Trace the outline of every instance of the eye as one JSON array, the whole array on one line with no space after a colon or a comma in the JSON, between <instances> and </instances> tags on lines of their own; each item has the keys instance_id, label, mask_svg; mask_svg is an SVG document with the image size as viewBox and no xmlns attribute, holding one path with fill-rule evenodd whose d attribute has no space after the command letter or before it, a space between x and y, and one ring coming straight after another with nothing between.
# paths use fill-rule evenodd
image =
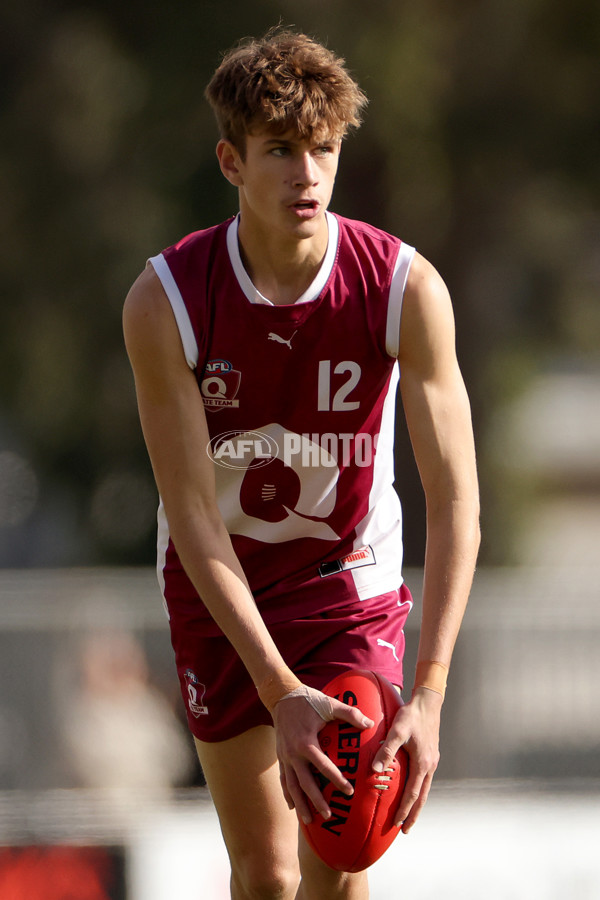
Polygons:
<instances>
[{"instance_id":1,"label":"eye","mask_svg":"<svg viewBox=\"0 0 600 900\"><path fill-rule=\"evenodd\" d=\"M289 148L284 146L276 146L270 150L270 154L274 156L280 158L286 156L289 152Z\"/></svg>"},{"instance_id":2,"label":"eye","mask_svg":"<svg viewBox=\"0 0 600 900\"><path fill-rule=\"evenodd\" d=\"M316 148L315 153L318 157L325 158L333 154L334 148L332 144L325 144Z\"/></svg>"}]
</instances>

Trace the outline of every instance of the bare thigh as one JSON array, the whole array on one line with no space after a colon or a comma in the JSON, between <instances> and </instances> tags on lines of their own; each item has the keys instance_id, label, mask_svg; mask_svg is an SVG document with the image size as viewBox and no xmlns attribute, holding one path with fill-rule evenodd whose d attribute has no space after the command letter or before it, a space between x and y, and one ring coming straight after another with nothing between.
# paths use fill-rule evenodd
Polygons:
<instances>
[{"instance_id":1,"label":"bare thigh","mask_svg":"<svg viewBox=\"0 0 600 900\"><path fill-rule=\"evenodd\" d=\"M266 726L259 726L230 740L214 743L196 742L199 758L218 814L232 869L232 899L237 900L258 897L271 897L283 900L321 900L325 896L330 900L366 900L368 893L366 872L350 875L332 870L316 857L298 832L296 813L287 808L280 783L273 728ZM302 881L300 885L300 865L302 869Z\"/></svg>"},{"instance_id":2,"label":"bare thigh","mask_svg":"<svg viewBox=\"0 0 600 900\"><path fill-rule=\"evenodd\" d=\"M296 900L356 900L368 900L369 894L368 877L366 871L355 873L346 873L337 871L330 868L316 856L300 832L299 855L302 874L302 880L297 895Z\"/></svg>"},{"instance_id":3,"label":"bare thigh","mask_svg":"<svg viewBox=\"0 0 600 900\"><path fill-rule=\"evenodd\" d=\"M232 869L232 896L242 898L253 896L294 897L299 880L298 847L298 830L295 812L288 809L281 790L273 727L259 726L229 740L215 743L196 742L199 758L218 814Z\"/></svg>"}]
</instances>

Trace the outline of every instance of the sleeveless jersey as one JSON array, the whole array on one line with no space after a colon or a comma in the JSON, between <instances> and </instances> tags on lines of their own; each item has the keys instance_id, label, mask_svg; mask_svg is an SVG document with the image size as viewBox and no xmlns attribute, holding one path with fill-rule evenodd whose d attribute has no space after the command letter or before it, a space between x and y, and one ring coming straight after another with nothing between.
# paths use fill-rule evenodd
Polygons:
<instances>
[{"instance_id":1,"label":"sleeveless jersey","mask_svg":"<svg viewBox=\"0 0 600 900\"><path fill-rule=\"evenodd\" d=\"M395 395L399 376L397 360L402 297L414 249L394 237L368 225L327 213L329 233L328 249L315 281L294 305L273 305L256 290L243 266L237 240L238 218L190 235L150 260L172 305L189 367L195 370L208 421L210 445L202 450L213 457L219 509L265 622L274 622L344 605L396 589L402 582L402 512L394 484L393 448ZM219 633L178 560L160 504L158 569L168 613L178 608L196 620L206 618L206 633Z\"/></svg>"}]
</instances>

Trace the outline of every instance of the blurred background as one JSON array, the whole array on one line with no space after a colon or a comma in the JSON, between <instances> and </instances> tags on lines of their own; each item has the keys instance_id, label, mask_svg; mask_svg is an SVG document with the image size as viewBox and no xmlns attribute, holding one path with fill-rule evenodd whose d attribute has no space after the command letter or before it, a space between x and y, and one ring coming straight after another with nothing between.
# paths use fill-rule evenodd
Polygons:
<instances>
[{"instance_id":1,"label":"blurred background","mask_svg":"<svg viewBox=\"0 0 600 900\"><path fill-rule=\"evenodd\" d=\"M202 92L223 51L244 35L258 35L280 21L314 35L344 57L370 99L365 124L345 143L332 209L391 231L414 245L442 272L454 299L460 360L472 402L481 477L483 545L473 596L456 652L446 712L438 787L411 848L397 851L413 862L411 897L433 896L435 873L415 869L431 835L453 851L439 871L446 896L500 898L600 897L600 870L585 841L600 812L600 608L598 602L600 517L600 7L595 0L375 0L271 0L161 4L21 0L0 12L0 897L42 900L160 900L174 897L173 871L188 872L180 894L210 900L228 896L218 829L184 728L168 635L154 574L156 494L138 423L131 375L123 347L120 321L123 298L148 258L191 230L215 224L236 211L236 194L218 173L214 152L217 133ZM423 498L401 415L397 443L397 486L405 507L407 578L418 601L424 540ZM393 897L385 867L374 878L374 897ZM419 603L408 634L407 678L412 673ZM213 887L197 876L216 866ZM558 823L570 821L570 844Z\"/></svg>"}]
</instances>

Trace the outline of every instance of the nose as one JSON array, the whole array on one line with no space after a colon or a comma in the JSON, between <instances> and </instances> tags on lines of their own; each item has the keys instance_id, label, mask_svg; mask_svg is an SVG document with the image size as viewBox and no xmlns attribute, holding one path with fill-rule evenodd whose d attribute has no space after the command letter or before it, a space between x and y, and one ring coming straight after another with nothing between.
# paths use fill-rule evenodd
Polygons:
<instances>
[{"instance_id":1,"label":"nose","mask_svg":"<svg viewBox=\"0 0 600 900\"><path fill-rule=\"evenodd\" d=\"M299 153L294 173L293 182L295 187L303 187L314 186L318 180L317 167L315 161L309 152Z\"/></svg>"}]
</instances>

